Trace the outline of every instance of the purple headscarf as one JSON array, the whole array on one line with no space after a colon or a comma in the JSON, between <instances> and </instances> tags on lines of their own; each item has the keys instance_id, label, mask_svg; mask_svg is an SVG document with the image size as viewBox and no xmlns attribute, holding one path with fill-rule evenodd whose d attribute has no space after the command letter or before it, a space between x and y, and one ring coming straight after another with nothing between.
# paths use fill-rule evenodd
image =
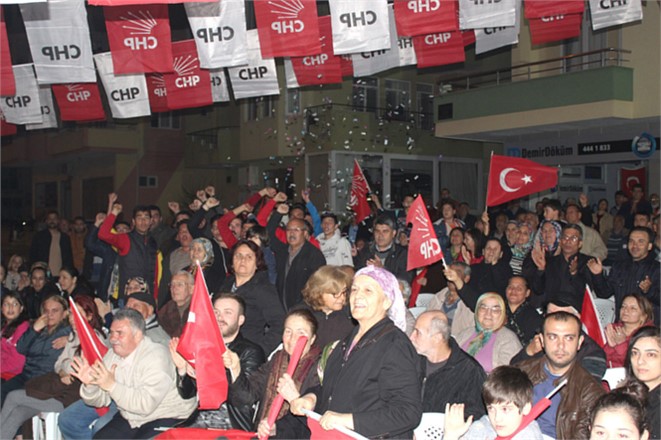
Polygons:
<instances>
[{"instance_id":1,"label":"purple headscarf","mask_svg":"<svg viewBox=\"0 0 661 440\"><path fill-rule=\"evenodd\" d=\"M382 289L386 297L391 300L391 305L387 312L389 318L393 321L395 325L403 331L406 331L406 307L399 287L399 283L395 276L388 270L371 265L369 265L356 272L354 279L359 276L364 275L370 277L378 283Z\"/></svg>"}]
</instances>

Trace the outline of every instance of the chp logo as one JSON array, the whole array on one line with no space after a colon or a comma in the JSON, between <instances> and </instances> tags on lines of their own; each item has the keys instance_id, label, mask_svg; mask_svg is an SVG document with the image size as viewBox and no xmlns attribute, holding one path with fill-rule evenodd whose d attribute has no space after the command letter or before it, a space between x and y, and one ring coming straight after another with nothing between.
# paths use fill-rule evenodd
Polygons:
<instances>
[{"instance_id":1,"label":"chp logo","mask_svg":"<svg viewBox=\"0 0 661 440\"><path fill-rule=\"evenodd\" d=\"M328 60L330 56L326 53L322 53L314 56L305 56L302 61L305 66L324 65ZM323 51L326 46L325 39L326 41L326 36L322 35L320 38L321 47Z\"/></svg>"},{"instance_id":2,"label":"chp logo","mask_svg":"<svg viewBox=\"0 0 661 440\"><path fill-rule=\"evenodd\" d=\"M192 55L188 54L180 56L174 58L173 67L178 78L175 79L175 86L178 88L188 88L197 86L200 82L200 77L194 73L199 67L198 58Z\"/></svg>"},{"instance_id":3,"label":"chp logo","mask_svg":"<svg viewBox=\"0 0 661 440\"><path fill-rule=\"evenodd\" d=\"M437 11L440 7L440 0L411 0L407 2L407 8L414 13L423 13Z\"/></svg>"},{"instance_id":4,"label":"chp logo","mask_svg":"<svg viewBox=\"0 0 661 440\"><path fill-rule=\"evenodd\" d=\"M418 203L414 212L413 225L414 223L415 232L419 237L421 242L419 244L419 253L423 256L426 261L436 257L442 256L442 251L438 240L433 230L430 220L423 203Z\"/></svg>"},{"instance_id":5,"label":"chp logo","mask_svg":"<svg viewBox=\"0 0 661 440\"><path fill-rule=\"evenodd\" d=\"M66 98L68 101L73 103L87 101L91 96L91 91L87 89L81 84L66 84L65 87L67 90Z\"/></svg>"},{"instance_id":6,"label":"chp logo","mask_svg":"<svg viewBox=\"0 0 661 440\"><path fill-rule=\"evenodd\" d=\"M119 18L127 23L121 26L130 32L131 37L124 38L123 44L132 50L147 50L156 49L158 45L158 40L152 34L153 29L159 24L153 16L150 11L139 10L136 14L130 11L126 15Z\"/></svg>"},{"instance_id":7,"label":"chp logo","mask_svg":"<svg viewBox=\"0 0 661 440\"><path fill-rule=\"evenodd\" d=\"M364 11L354 11L347 13L341 14L339 17L339 22L345 24L348 28L360 26L369 26L375 24L377 21L377 16L376 12L369 10Z\"/></svg>"},{"instance_id":8,"label":"chp logo","mask_svg":"<svg viewBox=\"0 0 661 440\"><path fill-rule=\"evenodd\" d=\"M305 7L300 0L275 0L268 3L273 8L270 12L276 16L277 21L273 21L271 24L271 29L279 34L296 33L300 33L305 29L305 25L303 21L299 19L299 14L300 16Z\"/></svg>"},{"instance_id":9,"label":"chp logo","mask_svg":"<svg viewBox=\"0 0 661 440\"><path fill-rule=\"evenodd\" d=\"M154 73L150 76L148 76L150 82L153 87L153 93L160 98L163 98L167 96L167 92L164 78L161 73Z\"/></svg>"}]
</instances>

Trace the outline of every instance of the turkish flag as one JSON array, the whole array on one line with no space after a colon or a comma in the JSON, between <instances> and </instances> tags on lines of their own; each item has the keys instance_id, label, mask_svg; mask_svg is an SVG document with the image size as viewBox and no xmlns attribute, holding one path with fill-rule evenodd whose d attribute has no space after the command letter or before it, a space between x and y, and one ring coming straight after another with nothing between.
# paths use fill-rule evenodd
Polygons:
<instances>
[{"instance_id":1,"label":"turkish flag","mask_svg":"<svg viewBox=\"0 0 661 440\"><path fill-rule=\"evenodd\" d=\"M395 17L397 28L397 32L399 36L413 36L431 34L450 31L459 31L458 12L458 0L436 0L428 1L394 0L394 6Z\"/></svg>"},{"instance_id":2,"label":"turkish flag","mask_svg":"<svg viewBox=\"0 0 661 440\"><path fill-rule=\"evenodd\" d=\"M319 17L319 27L321 50L320 55L307 55L303 57L292 57L291 60L297 81L300 86L341 83L342 77L341 57L334 55L332 43L332 32L330 16Z\"/></svg>"},{"instance_id":3,"label":"turkish flag","mask_svg":"<svg viewBox=\"0 0 661 440\"><path fill-rule=\"evenodd\" d=\"M60 117L62 121L92 121L105 120L106 116L102 104L100 92L97 83L76 83L74 84L56 84L52 85L52 90L60 110Z\"/></svg>"},{"instance_id":4,"label":"turkish flag","mask_svg":"<svg viewBox=\"0 0 661 440\"><path fill-rule=\"evenodd\" d=\"M164 73L163 77L165 81L167 105L170 110L176 109L200 107L212 105L213 103L210 74L208 70L201 69L196 46L194 40L187 40L177 42L172 44L172 50L174 58L174 73Z\"/></svg>"},{"instance_id":5,"label":"turkish flag","mask_svg":"<svg viewBox=\"0 0 661 440\"><path fill-rule=\"evenodd\" d=\"M350 196L349 208L355 212L356 220L357 224L361 222L371 214L371 210L367 199L367 195L370 189L360 166L356 160L354 160L354 168Z\"/></svg>"},{"instance_id":6,"label":"turkish flag","mask_svg":"<svg viewBox=\"0 0 661 440\"><path fill-rule=\"evenodd\" d=\"M555 187L558 181L557 168L540 165L530 160L492 154L487 192L487 206L496 206L511 200L551 188Z\"/></svg>"},{"instance_id":7,"label":"turkish flag","mask_svg":"<svg viewBox=\"0 0 661 440\"><path fill-rule=\"evenodd\" d=\"M97 360L102 362L105 355L107 353L108 349L99 339L87 320L82 316L73 299L69 297L70 307L74 320L76 331L80 341L81 352L90 365L94 364Z\"/></svg>"},{"instance_id":8,"label":"turkish flag","mask_svg":"<svg viewBox=\"0 0 661 440\"><path fill-rule=\"evenodd\" d=\"M546 0L524 0L524 6L525 17L529 19L538 18L549 17L561 15L578 14L583 14L585 7L585 1L567 0L556 0L552 1Z\"/></svg>"},{"instance_id":9,"label":"turkish flag","mask_svg":"<svg viewBox=\"0 0 661 440\"><path fill-rule=\"evenodd\" d=\"M626 195L630 200L632 196L632 189L633 185L640 184L645 191L646 188L646 168L643 166L635 168L620 168L620 188Z\"/></svg>"},{"instance_id":10,"label":"turkish flag","mask_svg":"<svg viewBox=\"0 0 661 440\"><path fill-rule=\"evenodd\" d=\"M464 40L460 31L454 32L445 32L441 33L417 36L413 37L413 42L416 55L418 68L424 68L434 66L445 65L463 62L465 61L465 57Z\"/></svg>"},{"instance_id":11,"label":"turkish flag","mask_svg":"<svg viewBox=\"0 0 661 440\"><path fill-rule=\"evenodd\" d=\"M408 248L407 271L421 267L428 266L442 259L443 255L441 248L428 213L422 196L418 195L410 207L406 217L406 223L412 225Z\"/></svg>"},{"instance_id":12,"label":"turkish flag","mask_svg":"<svg viewBox=\"0 0 661 440\"><path fill-rule=\"evenodd\" d=\"M152 113L165 112L169 111L167 100L167 91L163 74L159 73L145 74L147 82L149 100Z\"/></svg>"},{"instance_id":13,"label":"turkish flag","mask_svg":"<svg viewBox=\"0 0 661 440\"><path fill-rule=\"evenodd\" d=\"M581 321L586 332L600 347L604 347L607 341L605 336L604 327L599 317L599 314L595 305L593 296L588 285L586 285L581 312Z\"/></svg>"},{"instance_id":14,"label":"turkish flag","mask_svg":"<svg viewBox=\"0 0 661 440\"><path fill-rule=\"evenodd\" d=\"M580 35L582 23L582 14L568 14L538 18L533 18L529 19L529 25L531 36L531 41L533 45L537 45L547 43L578 37Z\"/></svg>"},{"instance_id":15,"label":"turkish flag","mask_svg":"<svg viewBox=\"0 0 661 440\"><path fill-rule=\"evenodd\" d=\"M111 52L114 71L116 75L123 74L156 72L173 72L173 61L171 37L168 9L168 5L159 5L123 6L105 7L104 12L109 44Z\"/></svg>"},{"instance_id":16,"label":"turkish flag","mask_svg":"<svg viewBox=\"0 0 661 440\"><path fill-rule=\"evenodd\" d=\"M271 58L285 56L293 56L302 57L308 55L316 55L321 53L321 47L319 36L318 18L316 0L272 0L268 1L258 0L253 2L254 6L262 58ZM329 43L332 47L332 39Z\"/></svg>"},{"instance_id":17,"label":"turkish flag","mask_svg":"<svg viewBox=\"0 0 661 440\"><path fill-rule=\"evenodd\" d=\"M12 96L16 94L16 87L12 65L5 21L1 8L0 10L0 96Z\"/></svg>"},{"instance_id":18,"label":"turkish flag","mask_svg":"<svg viewBox=\"0 0 661 440\"><path fill-rule=\"evenodd\" d=\"M195 368L200 409L216 410L227 400L228 385L222 356L226 349L215 317L206 283L202 274L202 270L198 262L195 278L194 289L190 305L188 321L185 325L176 350Z\"/></svg>"}]
</instances>

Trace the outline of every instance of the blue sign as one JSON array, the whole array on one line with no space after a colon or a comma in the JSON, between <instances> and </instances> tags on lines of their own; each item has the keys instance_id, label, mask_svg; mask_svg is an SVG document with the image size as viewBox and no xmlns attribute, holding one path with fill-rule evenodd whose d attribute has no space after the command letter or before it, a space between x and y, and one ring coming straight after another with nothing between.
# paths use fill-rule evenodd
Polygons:
<instances>
[{"instance_id":1,"label":"blue sign","mask_svg":"<svg viewBox=\"0 0 661 440\"><path fill-rule=\"evenodd\" d=\"M644 159L651 157L654 153L656 151L657 145L656 139L648 133L645 132L640 135L634 138L631 145L632 152L638 157Z\"/></svg>"}]
</instances>

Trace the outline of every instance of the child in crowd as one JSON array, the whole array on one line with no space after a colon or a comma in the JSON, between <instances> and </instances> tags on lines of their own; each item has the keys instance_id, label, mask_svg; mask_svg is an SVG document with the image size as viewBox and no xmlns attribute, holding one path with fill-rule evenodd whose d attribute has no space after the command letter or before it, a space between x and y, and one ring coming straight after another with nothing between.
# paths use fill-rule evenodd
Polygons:
<instances>
[{"instance_id":1,"label":"child in crowd","mask_svg":"<svg viewBox=\"0 0 661 440\"><path fill-rule=\"evenodd\" d=\"M7 271L4 283L7 289L14 291L18 290L18 285L20 278L19 268L24 264L24 259L19 255L15 254L10 257L7 267Z\"/></svg>"},{"instance_id":2,"label":"child in crowd","mask_svg":"<svg viewBox=\"0 0 661 440\"><path fill-rule=\"evenodd\" d=\"M483 385L482 396L487 409L487 414L472 424L472 415L464 421L464 404L458 404L446 405L445 413L444 440L492 440L497 437L515 440L539 440L543 438L538 423L534 421L517 433L525 415L529 414L532 408L533 384L525 373L517 368L508 366L501 366L494 369L489 375Z\"/></svg>"}]
</instances>

